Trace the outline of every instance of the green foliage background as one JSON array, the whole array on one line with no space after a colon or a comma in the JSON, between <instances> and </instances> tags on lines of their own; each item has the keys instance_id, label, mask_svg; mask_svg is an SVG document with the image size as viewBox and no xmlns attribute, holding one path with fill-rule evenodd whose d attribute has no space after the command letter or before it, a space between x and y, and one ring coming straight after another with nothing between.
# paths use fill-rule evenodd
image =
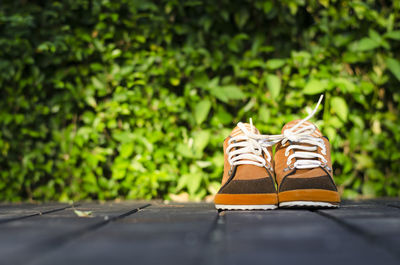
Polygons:
<instances>
[{"instance_id":1,"label":"green foliage background","mask_svg":"<svg viewBox=\"0 0 400 265\"><path fill-rule=\"evenodd\" d=\"M9 0L0 4L0 200L13 201L30 199L36 200L168 198L170 194L188 192L191 199L201 199L218 188L223 168L222 141L238 121L247 121L251 116L262 133L278 133L286 122L306 116L305 106L314 106L320 92L325 94L324 105L314 120L331 140L336 181L344 198L367 196L400 196L400 123L399 119L400 79L400 1L271 0L255 1L206 0L196 1L160 0L156 1L102 0L29 1Z\"/></svg>"}]
</instances>

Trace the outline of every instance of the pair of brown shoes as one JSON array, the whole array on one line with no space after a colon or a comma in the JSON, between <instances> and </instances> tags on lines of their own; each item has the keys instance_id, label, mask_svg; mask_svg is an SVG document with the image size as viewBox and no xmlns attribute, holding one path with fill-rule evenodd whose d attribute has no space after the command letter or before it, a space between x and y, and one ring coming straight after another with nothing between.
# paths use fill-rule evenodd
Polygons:
<instances>
[{"instance_id":1,"label":"pair of brown shoes","mask_svg":"<svg viewBox=\"0 0 400 265\"><path fill-rule=\"evenodd\" d=\"M282 135L263 135L251 124L239 123L224 142L224 173L221 187L214 199L216 208L223 210L266 210L281 207L339 207L340 199L332 174L332 166L329 141L321 133L314 124L308 121L315 113L322 99L322 95L315 109L309 116L302 120L297 120L287 123L282 129ZM272 145L276 145L274 157L273 155Z\"/></svg>"}]
</instances>

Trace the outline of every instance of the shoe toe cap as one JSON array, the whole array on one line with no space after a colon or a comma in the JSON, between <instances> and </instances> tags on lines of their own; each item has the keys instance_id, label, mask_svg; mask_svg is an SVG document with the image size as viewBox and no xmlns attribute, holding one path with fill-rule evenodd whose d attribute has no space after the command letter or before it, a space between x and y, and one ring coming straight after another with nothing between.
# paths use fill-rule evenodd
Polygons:
<instances>
[{"instance_id":1,"label":"shoe toe cap","mask_svg":"<svg viewBox=\"0 0 400 265\"><path fill-rule=\"evenodd\" d=\"M304 189L321 189L326 190L337 191L336 185L334 183L330 176L326 175L322 176L312 177L309 178L287 177L283 180L279 188L280 193L281 192L293 190Z\"/></svg>"}]
</instances>

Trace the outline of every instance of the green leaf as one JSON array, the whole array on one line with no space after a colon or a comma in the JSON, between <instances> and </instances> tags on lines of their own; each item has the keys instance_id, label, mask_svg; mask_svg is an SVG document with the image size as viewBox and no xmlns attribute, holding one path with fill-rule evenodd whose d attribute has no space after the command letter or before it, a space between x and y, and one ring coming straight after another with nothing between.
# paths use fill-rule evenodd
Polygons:
<instances>
[{"instance_id":1,"label":"green leaf","mask_svg":"<svg viewBox=\"0 0 400 265\"><path fill-rule=\"evenodd\" d=\"M276 99L279 95L281 88L281 83L280 79L276 75L268 74L266 77L266 83L269 90L271 94L272 99Z\"/></svg>"},{"instance_id":2,"label":"green leaf","mask_svg":"<svg viewBox=\"0 0 400 265\"><path fill-rule=\"evenodd\" d=\"M94 108L98 105L97 104L95 98L91 96L87 96L89 97L86 97L86 101L89 105L90 106Z\"/></svg>"},{"instance_id":3,"label":"green leaf","mask_svg":"<svg viewBox=\"0 0 400 265\"><path fill-rule=\"evenodd\" d=\"M269 1L265 1L263 5L263 9L265 14L269 13L272 9L274 7L274 3L272 1L268 0Z\"/></svg>"},{"instance_id":4,"label":"green leaf","mask_svg":"<svg viewBox=\"0 0 400 265\"><path fill-rule=\"evenodd\" d=\"M369 37L374 41L377 43L380 43L382 40L381 35L380 37L379 33L372 29L369 29Z\"/></svg>"},{"instance_id":5,"label":"green leaf","mask_svg":"<svg viewBox=\"0 0 400 265\"><path fill-rule=\"evenodd\" d=\"M270 110L264 106L261 106L259 110L258 117L259 120L265 123L269 122L270 116Z\"/></svg>"},{"instance_id":6,"label":"green leaf","mask_svg":"<svg viewBox=\"0 0 400 265\"><path fill-rule=\"evenodd\" d=\"M271 59L267 61L266 65L267 69L274 70L280 68L284 65L285 65L286 61L283 59Z\"/></svg>"},{"instance_id":7,"label":"green leaf","mask_svg":"<svg viewBox=\"0 0 400 265\"><path fill-rule=\"evenodd\" d=\"M122 53L123 52L119 49L116 49L112 51L111 54L111 58L115 59L115 58L119 57Z\"/></svg>"},{"instance_id":8,"label":"green leaf","mask_svg":"<svg viewBox=\"0 0 400 265\"><path fill-rule=\"evenodd\" d=\"M227 103L230 100L238 100L246 98L246 95L242 92L238 86L232 85L228 85L226 86L218 86L210 87L210 93L220 100Z\"/></svg>"},{"instance_id":9,"label":"green leaf","mask_svg":"<svg viewBox=\"0 0 400 265\"><path fill-rule=\"evenodd\" d=\"M228 112L221 106L218 111L216 115L220 123L225 124L231 123L233 118L231 114Z\"/></svg>"},{"instance_id":10,"label":"green leaf","mask_svg":"<svg viewBox=\"0 0 400 265\"><path fill-rule=\"evenodd\" d=\"M337 133L337 130L335 128L328 126L330 127L326 127L324 131L327 137L332 141L334 141L336 137Z\"/></svg>"},{"instance_id":11,"label":"green leaf","mask_svg":"<svg viewBox=\"0 0 400 265\"><path fill-rule=\"evenodd\" d=\"M359 197L359 193L357 191L349 189L345 189L343 192L342 198L343 197L344 197L348 199L357 199Z\"/></svg>"},{"instance_id":12,"label":"green leaf","mask_svg":"<svg viewBox=\"0 0 400 265\"><path fill-rule=\"evenodd\" d=\"M221 89L218 87L219 88L214 88L210 90L210 93L218 99L223 102L228 103L229 99L227 95L225 93L223 89Z\"/></svg>"},{"instance_id":13,"label":"green leaf","mask_svg":"<svg viewBox=\"0 0 400 265\"><path fill-rule=\"evenodd\" d=\"M400 40L400 30L395 30L397 31L392 31L385 34L384 37L387 38L395 40Z\"/></svg>"},{"instance_id":14,"label":"green leaf","mask_svg":"<svg viewBox=\"0 0 400 265\"><path fill-rule=\"evenodd\" d=\"M388 68L396 78L400 81L400 62L397 60L393 58L387 58L386 60L386 64Z\"/></svg>"},{"instance_id":15,"label":"green leaf","mask_svg":"<svg viewBox=\"0 0 400 265\"><path fill-rule=\"evenodd\" d=\"M368 181L368 182L363 183L362 190L363 195L365 195L371 197L375 197L376 195L376 193L374 185L372 182Z\"/></svg>"},{"instance_id":16,"label":"green leaf","mask_svg":"<svg viewBox=\"0 0 400 265\"><path fill-rule=\"evenodd\" d=\"M124 158L127 158L131 156L134 151L134 146L133 142L129 142L122 144L120 147L120 156Z\"/></svg>"},{"instance_id":17,"label":"green leaf","mask_svg":"<svg viewBox=\"0 0 400 265\"><path fill-rule=\"evenodd\" d=\"M246 96L241 90L238 86L234 85L228 85L223 87L222 88L222 89L226 95L228 99L234 100L238 100L245 99L246 97Z\"/></svg>"},{"instance_id":18,"label":"green leaf","mask_svg":"<svg viewBox=\"0 0 400 265\"><path fill-rule=\"evenodd\" d=\"M184 174L180 176L176 187L176 191L180 191L181 190L186 186L187 186L188 179L192 176L189 174Z\"/></svg>"},{"instance_id":19,"label":"green leaf","mask_svg":"<svg viewBox=\"0 0 400 265\"><path fill-rule=\"evenodd\" d=\"M190 195L194 195L199 188L202 180L202 174L199 172L193 172L195 173L191 173L190 176L187 177L186 184L187 184L188 192Z\"/></svg>"},{"instance_id":20,"label":"green leaf","mask_svg":"<svg viewBox=\"0 0 400 265\"><path fill-rule=\"evenodd\" d=\"M95 88L99 90L101 90L105 88L105 84L102 82L96 77L92 77L92 83Z\"/></svg>"},{"instance_id":21,"label":"green leaf","mask_svg":"<svg viewBox=\"0 0 400 265\"><path fill-rule=\"evenodd\" d=\"M257 77L253 75L249 77L249 80L254 84L258 84L259 81Z\"/></svg>"},{"instance_id":22,"label":"green leaf","mask_svg":"<svg viewBox=\"0 0 400 265\"><path fill-rule=\"evenodd\" d=\"M234 15L234 18L237 25L240 29L245 25L249 17L249 14L247 10L246 9L242 9Z\"/></svg>"},{"instance_id":23,"label":"green leaf","mask_svg":"<svg viewBox=\"0 0 400 265\"><path fill-rule=\"evenodd\" d=\"M197 124L201 124L207 117L211 107L211 102L208 100L202 100L195 106L194 113L195 120Z\"/></svg>"},{"instance_id":24,"label":"green leaf","mask_svg":"<svg viewBox=\"0 0 400 265\"><path fill-rule=\"evenodd\" d=\"M378 32L370 28L369 31L369 36L374 42L380 46L385 48L386 49L390 49L390 44L384 39L382 37Z\"/></svg>"},{"instance_id":25,"label":"green leaf","mask_svg":"<svg viewBox=\"0 0 400 265\"><path fill-rule=\"evenodd\" d=\"M321 80L313 79L311 79L305 86L302 92L307 95L313 95L318 94L325 91L325 90L327 86L326 82L322 82Z\"/></svg>"},{"instance_id":26,"label":"green leaf","mask_svg":"<svg viewBox=\"0 0 400 265\"><path fill-rule=\"evenodd\" d=\"M193 133L193 137L194 141L193 147L195 152L202 152L207 145L208 145L210 137L210 132L207 130L200 130L202 131L197 131Z\"/></svg>"},{"instance_id":27,"label":"green leaf","mask_svg":"<svg viewBox=\"0 0 400 265\"><path fill-rule=\"evenodd\" d=\"M194 156L194 154L191 148L186 144L179 143L176 148L176 152L184 157L191 158L195 157Z\"/></svg>"},{"instance_id":28,"label":"green leaf","mask_svg":"<svg viewBox=\"0 0 400 265\"><path fill-rule=\"evenodd\" d=\"M176 86L178 86L180 83L180 79L178 78L170 78L169 80L171 84L171 85Z\"/></svg>"},{"instance_id":29,"label":"green leaf","mask_svg":"<svg viewBox=\"0 0 400 265\"><path fill-rule=\"evenodd\" d=\"M339 97L332 97L330 102L333 112L337 114L337 115L342 121L346 122L348 118L348 106L346 102L343 98Z\"/></svg>"},{"instance_id":30,"label":"green leaf","mask_svg":"<svg viewBox=\"0 0 400 265\"><path fill-rule=\"evenodd\" d=\"M112 135L115 140L121 142L121 143L125 143L133 141L135 137L134 133L127 131L123 131L119 132L114 132L113 135Z\"/></svg>"},{"instance_id":31,"label":"green leaf","mask_svg":"<svg viewBox=\"0 0 400 265\"><path fill-rule=\"evenodd\" d=\"M356 86L349 80L345 78L339 77L337 78L335 78L334 81L335 85L341 89L341 90L345 92L349 92L351 93L355 92L356 88Z\"/></svg>"},{"instance_id":32,"label":"green leaf","mask_svg":"<svg viewBox=\"0 0 400 265\"><path fill-rule=\"evenodd\" d=\"M354 156L357 162L355 168L358 170L364 170L368 168L372 168L374 166L374 162L372 158L367 155L363 154L355 154Z\"/></svg>"},{"instance_id":33,"label":"green leaf","mask_svg":"<svg viewBox=\"0 0 400 265\"><path fill-rule=\"evenodd\" d=\"M370 38L364 38L360 40L352 43L351 46L350 46L353 51L359 51L359 52L363 51L367 51L372 50L378 47L379 47L379 43L374 40Z\"/></svg>"},{"instance_id":34,"label":"green leaf","mask_svg":"<svg viewBox=\"0 0 400 265\"><path fill-rule=\"evenodd\" d=\"M319 0L318 2L326 8L329 7L329 0Z\"/></svg>"}]
</instances>

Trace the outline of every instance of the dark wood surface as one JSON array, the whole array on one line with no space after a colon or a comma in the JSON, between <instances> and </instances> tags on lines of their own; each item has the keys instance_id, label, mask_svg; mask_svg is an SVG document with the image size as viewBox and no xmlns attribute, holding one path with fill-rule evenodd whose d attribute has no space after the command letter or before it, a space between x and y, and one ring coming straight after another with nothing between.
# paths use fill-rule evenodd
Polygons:
<instances>
[{"instance_id":1,"label":"dark wood surface","mask_svg":"<svg viewBox=\"0 0 400 265\"><path fill-rule=\"evenodd\" d=\"M167 264L230 264L244 264L248 265L265 264L364 264L400 264L400 200L393 199L363 201L345 201L339 209L316 209L257 211L226 211L218 213L212 204L192 203L187 204L131 201L122 202L62 204L58 203L34 204L0 204L0 264L14 265L25 264ZM92 217L78 217L75 210L92 212Z\"/></svg>"}]
</instances>

